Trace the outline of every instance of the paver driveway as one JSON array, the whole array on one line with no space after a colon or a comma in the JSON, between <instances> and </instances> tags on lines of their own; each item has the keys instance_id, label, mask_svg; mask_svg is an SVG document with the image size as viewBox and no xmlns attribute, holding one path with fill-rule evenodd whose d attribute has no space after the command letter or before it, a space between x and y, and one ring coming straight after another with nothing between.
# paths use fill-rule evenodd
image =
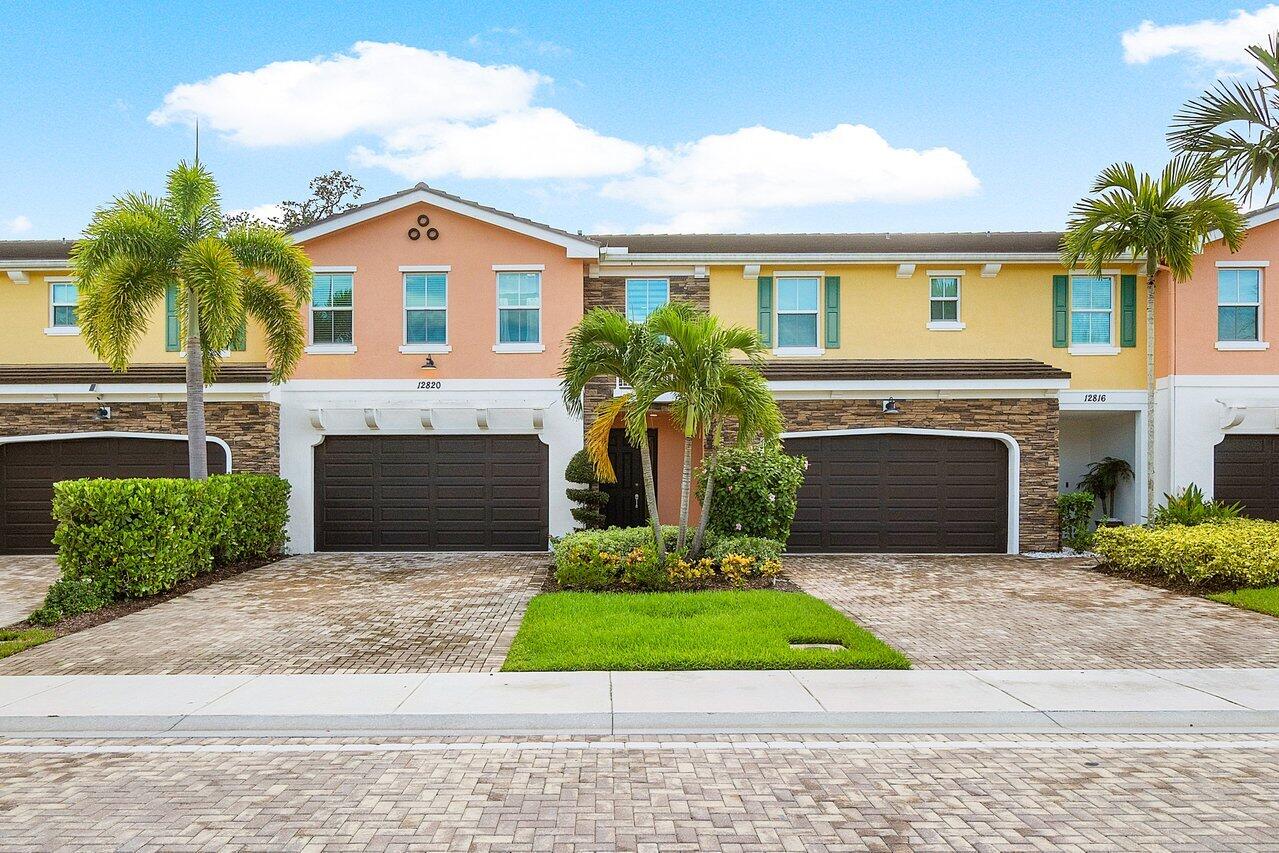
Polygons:
<instances>
[{"instance_id":1,"label":"paver driveway","mask_svg":"<svg viewBox=\"0 0 1279 853\"><path fill-rule=\"evenodd\" d=\"M1035 559L1011 556L929 556L841 555L787 558L787 573L807 591L824 599L910 657L917 667L952 669L1050 669L1248 667L1279 667L1279 619L1089 571L1092 561L1084 559Z\"/></svg>"},{"instance_id":2,"label":"paver driveway","mask_svg":"<svg viewBox=\"0 0 1279 853\"><path fill-rule=\"evenodd\" d=\"M0 555L0 628L24 619L43 602L47 587L59 576L55 557L51 555L29 556Z\"/></svg>"},{"instance_id":3,"label":"paver driveway","mask_svg":"<svg viewBox=\"0 0 1279 853\"><path fill-rule=\"evenodd\" d=\"M291 557L198 590L147 609L0 661L0 675L38 674L249 674L477 671L499 669L530 597L540 588L549 560L548 554L412 553L408 554L317 554Z\"/></svg>"}]
</instances>

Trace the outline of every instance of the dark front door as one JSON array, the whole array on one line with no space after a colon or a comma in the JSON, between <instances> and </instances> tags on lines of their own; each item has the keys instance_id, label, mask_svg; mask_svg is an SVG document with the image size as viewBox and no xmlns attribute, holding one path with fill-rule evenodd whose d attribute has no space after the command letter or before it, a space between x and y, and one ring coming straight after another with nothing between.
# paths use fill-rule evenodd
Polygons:
<instances>
[{"instance_id":1,"label":"dark front door","mask_svg":"<svg viewBox=\"0 0 1279 853\"><path fill-rule=\"evenodd\" d=\"M628 440L624 429L613 429L610 434L608 451L617 479L617 483L601 485L601 490L609 495L609 500L604 509L607 526L628 527L646 526L648 523L641 454ZM657 430L649 429L648 436L650 458L654 472L654 480L656 488Z\"/></svg>"},{"instance_id":2,"label":"dark front door","mask_svg":"<svg viewBox=\"0 0 1279 853\"><path fill-rule=\"evenodd\" d=\"M1246 516L1279 521L1279 435L1230 435L1214 448L1214 499L1228 503L1242 503Z\"/></svg>"},{"instance_id":3,"label":"dark front door","mask_svg":"<svg viewBox=\"0 0 1279 853\"><path fill-rule=\"evenodd\" d=\"M786 439L786 452L805 456L809 461L788 546L789 550L813 552L997 553L1006 551L1008 516L1008 446L994 439L938 435L885 433Z\"/></svg>"},{"instance_id":4,"label":"dark front door","mask_svg":"<svg viewBox=\"0 0 1279 853\"><path fill-rule=\"evenodd\" d=\"M536 435L453 436L329 436L315 448L315 549L322 551L401 551L546 550L548 543L548 448Z\"/></svg>"},{"instance_id":5,"label":"dark front door","mask_svg":"<svg viewBox=\"0 0 1279 853\"><path fill-rule=\"evenodd\" d=\"M0 553L53 553L52 540L55 524L51 514L53 484L60 481L87 478L187 477L189 472L186 440L132 437L88 437L0 444ZM208 442L208 466L210 473L225 473L227 469L226 453L220 444Z\"/></svg>"}]
</instances>

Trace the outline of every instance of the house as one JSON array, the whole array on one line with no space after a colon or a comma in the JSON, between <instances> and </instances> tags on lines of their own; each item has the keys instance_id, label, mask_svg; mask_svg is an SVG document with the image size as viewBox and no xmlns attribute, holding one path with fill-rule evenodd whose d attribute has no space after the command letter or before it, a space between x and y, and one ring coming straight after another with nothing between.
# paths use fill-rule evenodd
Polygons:
<instances>
[{"instance_id":1,"label":"house","mask_svg":"<svg viewBox=\"0 0 1279 853\"><path fill-rule=\"evenodd\" d=\"M211 469L278 472L292 483L290 537L293 550L539 549L572 526L562 472L583 439L583 424L564 410L558 375L565 334L591 306L613 306L639 321L668 300L683 300L760 331L771 350L765 373L785 415L787 447L810 460L791 548L809 551L869 550L1014 552L1057 548L1056 494L1074 487L1092 460L1119 455L1141 470L1145 421L1144 307L1135 266L1119 263L1097 275L1060 268L1057 233L680 235L588 235L560 230L419 184L313 224L293 234L313 260L316 286L305 319L309 345L290 381L268 385L262 336L251 326L228 354L218 381L207 389ZM75 291L63 241L0 241L0 298L11 324L0 344L0 552L49 550L51 482L88 475L182 474L185 468L182 362L173 303L161 306L129 372L115 375L92 359L75 325ZM650 429L662 519L675 521L684 437L659 410ZM643 523L635 453L617 433L610 517L619 524ZM1138 521L1145 498L1140 478L1119 493L1117 515ZM620 390L603 381L587 392L588 420L593 403Z\"/></svg>"}]
</instances>

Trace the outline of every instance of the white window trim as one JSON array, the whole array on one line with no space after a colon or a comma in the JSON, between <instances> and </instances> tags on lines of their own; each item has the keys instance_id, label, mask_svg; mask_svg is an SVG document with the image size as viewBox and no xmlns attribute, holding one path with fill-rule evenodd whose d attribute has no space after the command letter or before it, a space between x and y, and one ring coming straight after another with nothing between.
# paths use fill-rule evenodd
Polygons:
<instances>
[{"instance_id":1,"label":"white window trim","mask_svg":"<svg viewBox=\"0 0 1279 853\"><path fill-rule=\"evenodd\" d=\"M625 315L629 314L629 293L632 282L644 281L642 282L663 281L666 283L666 300L660 307L670 304L670 277L666 276L651 276L647 277L639 276L625 278L623 313Z\"/></svg>"},{"instance_id":2,"label":"white window trim","mask_svg":"<svg viewBox=\"0 0 1279 853\"><path fill-rule=\"evenodd\" d=\"M1067 330L1068 354L1078 356L1112 356L1120 354L1122 348L1115 344L1117 336L1117 309L1118 295L1117 291L1119 276L1117 271L1104 270L1099 274L1088 272L1072 271L1068 280L1067 306L1068 318ZM1076 278L1099 278L1102 277L1109 278L1111 287L1110 332L1110 342L1103 344L1072 344L1073 335L1073 317L1076 311L1073 307L1073 287Z\"/></svg>"},{"instance_id":3,"label":"white window trim","mask_svg":"<svg viewBox=\"0 0 1279 853\"><path fill-rule=\"evenodd\" d=\"M349 309L343 308L321 308L317 310L349 310L351 314L352 332L352 340L351 344L329 343L314 343L314 314L317 309L312 302L309 306L307 322L307 338L308 344L303 351L308 354L354 354L357 350L354 340L354 310L355 306L354 291L355 280L354 267L345 268L329 267L312 267L313 274L352 274L352 304Z\"/></svg>"},{"instance_id":4,"label":"white window trim","mask_svg":"<svg viewBox=\"0 0 1279 853\"><path fill-rule=\"evenodd\" d=\"M825 274L819 271L787 271L774 274L773 291L773 321L774 340L780 341L779 317L784 313L790 315L815 314L816 345L800 347L786 347L778 346L773 349L773 354L780 357L813 356L823 355L825 350L821 343L824 339L823 334L822 286ZM815 311L781 311L779 297L781 280L787 279L815 279L817 283L817 307Z\"/></svg>"},{"instance_id":5,"label":"white window trim","mask_svg":"<svg viewBox=\"0 0 1279 853\"><path fill-rule=\"evenodd\" d=\"M63 284L76 284L74 277L60 276L58 277L46 277L45 281L48 286L47 297L48 319L48 325L44 330L45 336L77 336L81 334L80 326L59 326L54 324L54 310L55 306L53 300L54 285ZM78 294L76 306L78 307Z\"/></svg>"},{"instance_id":6,"label":"white window trim","mask_svg":"<svg viewBox=\"0 0 1279 853\"><path fill-rule=\"evenodd\" d=\"M400 273L447 273L451 272L451 265L402 265L398 267Z\"/></svg>"},{"instance_id":7,"label":"white window trim","mask_svg":"<svg viewBox=\"0 0 1279 853\"><path fill-rule=\"evenodd\" d=\"M1219 283L1218 288L1217 308L1224 307L1257 307L1257 338L1253 340L1218 340L1214 347L1219 351L1261 351L1268 350L1270 345L1264 338L1264 312L1265 272L1268 262L1245 263L1239 262L1217 262L1218 269L1258 269L1258 299L1256 303L1220 303Z\"/></svg>"},{"instance_id":8,"label":"white window trim","mask_svg":"<svg viewBox=\"0 0 1279 853\"><path fill-rule=\"evenodd\" d=\"M399 348L399 352L405 354L445 354L453 352L449 339L449 298L450 290L448 278L449 267L439 267L432 269L401 267L402 319L402 344ZM410 309L407 305L407 286L405 277L410 274L433 274L445 274L445 305L443 309L419 308ZM443 311L445 315L445 341L441 343L409 343L407 339L409 310L422 311Z\"/></svg>"},{"instance_id":9,"label":"white window trim","mask_svg":"<svg viewBox=\"0 0 1279 853\"><path fill-rule=\"evenodd\" d=\"M962 286L963 270L927 270L928 283L929 319L926 325L927 330L940 331L959 331L966 328L966 324L962 322ZM953 301L956 306L956 320L931 320L931 306L934 301L947 302ZM956 278L956 297L932 297L932 291L933 281L939 278Z\"/></svg>"},{"instance_id":10,"label":"white window trim","mask_svg":"<svg viewBox=\"0 0 1279 853\"><path fill-rule=\"evenodd\" d=\"M494 273L495 315L495 343L491 350L496 353L537 353L544 352L542 297L543 289L542 273L545 265L493 265ZM498 295L498 283L501 272L538 272L538 302L537 306L538 326L538 342L515 342L503 343L500 339L501 327L500 318L502 309ZM527 305L519 308L528 309Z\"/></svg>"}]
</instances>

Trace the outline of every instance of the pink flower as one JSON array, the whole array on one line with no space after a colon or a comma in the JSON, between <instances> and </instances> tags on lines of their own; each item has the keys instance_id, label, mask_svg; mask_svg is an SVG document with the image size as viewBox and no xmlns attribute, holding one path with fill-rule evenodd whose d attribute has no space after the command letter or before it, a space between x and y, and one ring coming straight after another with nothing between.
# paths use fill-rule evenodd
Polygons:
<instances>
[{"instance_id":1,"label":"pink flower","mask_svg":"<svg viewBox=\"0 0 1279 853\"><path fill-rule=\"evenodd\" d=\"M735 526L735 530L737 531L741 531L742 527L741 523L736 523Z\"/></svg>"}]
</instances>

